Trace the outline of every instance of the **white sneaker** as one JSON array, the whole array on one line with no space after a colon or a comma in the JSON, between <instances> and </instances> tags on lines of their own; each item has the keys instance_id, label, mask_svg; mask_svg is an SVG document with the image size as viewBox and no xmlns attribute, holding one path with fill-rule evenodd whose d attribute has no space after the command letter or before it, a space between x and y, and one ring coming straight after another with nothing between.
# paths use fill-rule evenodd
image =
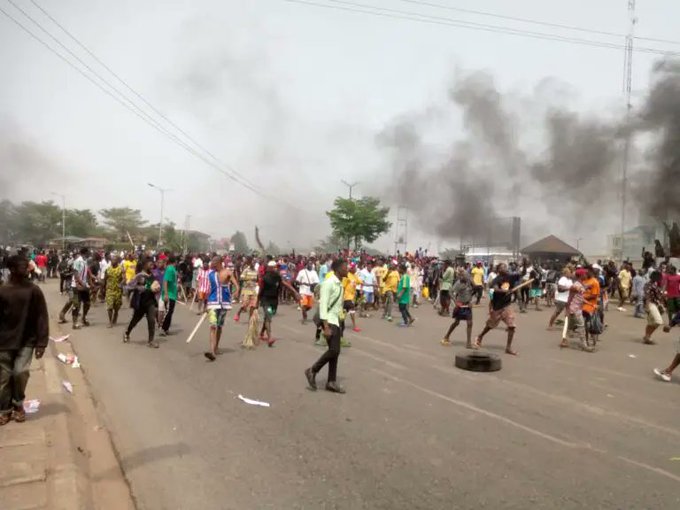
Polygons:
<instances>
[{"instance_id":1,"label":"white sneaker","mask_svg":"<svg viewBox=\"0 0 680 510\"><path fill-rule=\"evenodd\" d=\"M665 382L671 382L671 375L664 372L657 368L655 368L654 371L655 375L659 378Z\"/></svg>"}]
</instances>

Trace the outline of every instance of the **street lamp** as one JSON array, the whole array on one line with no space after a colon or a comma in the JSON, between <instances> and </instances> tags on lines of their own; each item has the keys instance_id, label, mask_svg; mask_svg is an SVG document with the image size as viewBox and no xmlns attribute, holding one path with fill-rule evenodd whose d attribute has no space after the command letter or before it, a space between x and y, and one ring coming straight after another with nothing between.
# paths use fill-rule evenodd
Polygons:
<instances>
[{"instance_id":1,"label":"street lamp","mask_svg":"<svg viewBox=\"0 0 680 510\"><path fill-rule=\"evenodd\" d=\"M164 198L165 192L172 190L168 189L165 189L151 183L148 183L148 186L158 190L161 195L161 208L160 212L159 233L158 242L157 246L160 248L162 244L162 230L164 214Z\"/></svg>"},{"instance_id":2,"label":"street lamp","mask_svg":"<svg viewBox=\"0 0 680 510\"><path fill-rule=\"evenodd\" d=\"M65 211L66 213L65 204L65 195L54 192L51 192L51 194L60 197L62 200L62 251L65 251Z\"/></svg>"},{"instance_id":3,"label":"street lamp","mask_svg":"<svg viewBox=\"0 0 680 510\"><path fill-rule=\"evenodd\" d=\"M340 182L349 188L349 198L351 201L352 197L352 192L353 188L357 186L359 183L358 181L353 183L348 183L347 181L343 180Z\"/></svg>"},{"instance_id":4,"label":"street lamp","mask_svg":"<svg viewBox=\"0 0 680 510\"><path fill-rule=\"evenodd\" d=\"M578 238L576 239L577 243L577 251L581 252L580 251L580 241L584 240L582 239L584 238Z\"/></svg>"}]
</instances>

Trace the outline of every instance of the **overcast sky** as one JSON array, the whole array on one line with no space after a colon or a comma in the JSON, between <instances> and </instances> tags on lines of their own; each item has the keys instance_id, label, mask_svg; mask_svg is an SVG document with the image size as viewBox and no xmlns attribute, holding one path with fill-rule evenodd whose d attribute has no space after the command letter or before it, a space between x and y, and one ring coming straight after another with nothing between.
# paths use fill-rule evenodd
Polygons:
<instances>
[{"instance_id":1,"label":"overcast sky","mask_svg":"<svg viewBox=\"0 0 680 510\"><path fill-rule=\"evenodd\" d=\"M284 246L310 243L329 234L324 211L336 195L347 193L339 179L366 182L368 190L375 190L385 158L375 147L375 135L394 119L409 112L422 111L444 94L456 70L489 71L501 91L528 94L546 78L552 78L567 90L573 105L584 111L620 108L622 101L623 51L371 16L276 0L164 1L36 0L128 83L211 152L273 199L266 199L234 183L150 127L65 64L0 13L0 150L20 144L24 153L0 156L1 172L15 183L0 190L0 196L16 200L56 199L49 192L65 193L68 207L99 209L118 206L138 207L151 221L158 222L160 198L147 182L168 188L165 216L181 226L190 214L192 227L219 237L244 229L252 242L252 224L261 224L264 237ZM618 33L627 32L626 0L575 0L568 2L537 0L430 0L437 3ZM623 44L620 39L434 9L397 0L356 0L356 2L465 20ZM680 5L672 0L638 0L638 36L675 39ZM640 98L648 84L651 67L658 56L636 52L633 78L634 98ZM604 251L604 234L585 231L564 233L566 241L575 244L577 237L591 254ZM13 0L84 58L84 54L28 0ZM6 0L0 0L0 6L57 47ZM437 238L418 232L415 223L408 233L414 243L439 245ZM637 41L640 46L680 51L680 46ZM389 234L376 244L386 248L393 244ZM619 206L612 207L612 218L618 218Z\"/></svg>"}]
</instances>

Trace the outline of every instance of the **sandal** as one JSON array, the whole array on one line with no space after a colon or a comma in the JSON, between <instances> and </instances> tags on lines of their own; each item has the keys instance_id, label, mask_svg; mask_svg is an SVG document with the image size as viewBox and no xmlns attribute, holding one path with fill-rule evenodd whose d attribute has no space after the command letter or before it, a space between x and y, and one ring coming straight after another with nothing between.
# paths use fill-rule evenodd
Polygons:
<instances>
[{"instance_id":1,"label":"sandal","mask_svg":"<svg viewBox=\"0 0 680 510\"><path fill-rule=\"evenodd\" d=\"M11 414L9 413L4 414L0 415L0 426L6 425L11 419Z\"/></svg>"},{"instance_id":2,"label":"sandal","mask_svg":"<svg viewBox=\"0 0 680 510\"><path fill-rule=\"evenodd\" d=\"M26 413L23 407L18 407L13 410L11 415L11 419L18 423L22 423L26 421Z\"/></svg>"}]
</instances>

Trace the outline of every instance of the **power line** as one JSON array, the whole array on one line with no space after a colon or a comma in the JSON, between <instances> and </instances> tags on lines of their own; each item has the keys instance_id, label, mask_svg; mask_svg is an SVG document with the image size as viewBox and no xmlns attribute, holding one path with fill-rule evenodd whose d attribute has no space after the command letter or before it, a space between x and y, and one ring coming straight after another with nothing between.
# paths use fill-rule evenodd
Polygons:
<instances>
[{"instance_id":1,"label":"power line","mask_svg":"<svg viewBox=\"0 0 680 510\"><path fill-rule=\"evenodd\" d=\"M259 190L256 186L238 175L234 175L226 171L192 147L179 137L163 127L159 122L139 107L122 92L100 75L49 32L37 21L12 1L7 0L11 4L42 31L54 40L89 71L112 90L109 90L38 36L12 15L0 7L1 12L29 35L75 70L98 88L159 132L194 156L200 159L206 164L242 186L263 197L269 199L273 198Z\"/></svg>"},{"instance_id":2,"label":"power line","mask_svg":"<svg viewBox=\"0 0 680 510\"><path fill-rule=\"evenodd\" d=\"M471 22L445 17L428 15L410 11L404 11L353 2L338 0L326 0L334 4L325 4L307 0L282 0L287 2L329 9L359 13L388 18L461 28L513 35L545 40L549 40L596 47L621 50L625 48L625 45L546 33L542 32L534 32L520 29L516 29L495 25L491 25ZM680 56L680 52L673 52L639 47L634 50L643 53L649 53L670 56Z\"/></svg>"},{"instance_id":3,"label":"power line","mask_svg":"<svg viewBox=\"0 0 680 510\"><path fill-rule=\"evenodd\" d=\"M486 11L482 11L457 7L420 0L397 0L402 2L419 5L451 11L490 17L536 25L594 34L623 38L627 37L626 34L606 31L577 26L545 21L528 18L518 17ZM634 39L665 43L669 44L680 45L680 41L635 36Z\"/></svg>"},{"instance_id":4,"label":"power line","mask_svg":"<svg viewBox=\"0 0 680 510\"><path fill-rule=\"evenodd\" d=\"M218 158L170 119L131 86L108 66L84 44L39 4L34 0L30 0L33 5L37 8L90 56L114 77L153 111L183 135L197 147L221 165L227 168L232 174L237 176L249 184L254 185L249 180L241 176L232 168Z\"/></svg>"}]
</instances>

